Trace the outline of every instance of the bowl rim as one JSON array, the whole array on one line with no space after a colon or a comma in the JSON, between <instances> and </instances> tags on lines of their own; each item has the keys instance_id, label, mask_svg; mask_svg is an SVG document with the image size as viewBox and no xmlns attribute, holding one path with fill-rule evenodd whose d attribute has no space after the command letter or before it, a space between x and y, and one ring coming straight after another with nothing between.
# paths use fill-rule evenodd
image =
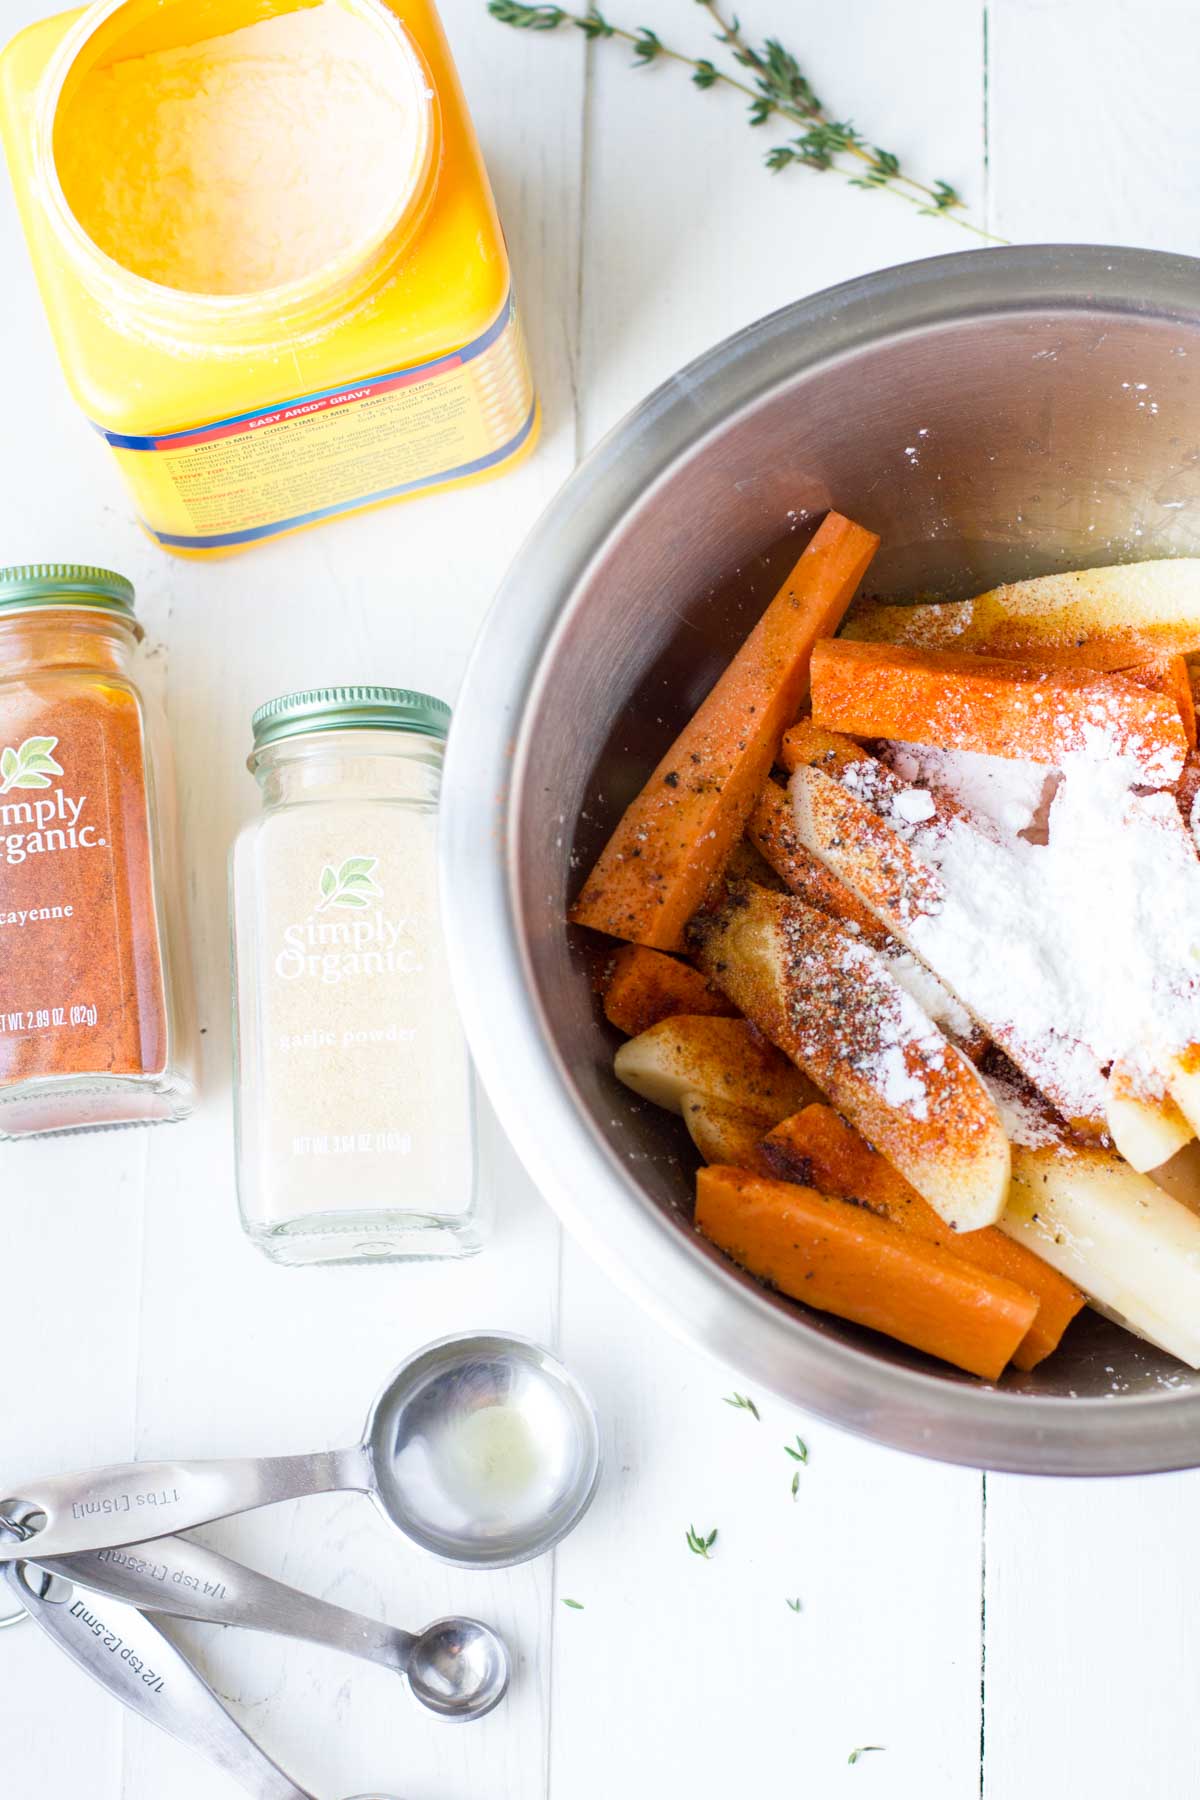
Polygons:
<instances>
[{"instance_id":1,"label":"bowl rim","mask_svg":"<svg viewBox=\"0 0 1200 1800\"><path fill-rule=\"evenodd\" d=\"M1049 244L969 251L879 270L793 303L736 332L665 381L603 437L545 508L505 577L476 641L458 698L447 748L440 844L444 926L455 993L483 1085L524 1166L560 1219L609 1275L672 1333L813 1415L886 1446L943 1461L1010 1472L1079 1476L1153 1473L1200 1465L1200 1391L1115 1398L1020 1395L882 1361L782 1309L756 1284L647 1198L578 1102L541 1014L518 921L518 806L529 749L528 719L550 654L588 570L619 523L710 435L777 387L853 351L922 330L1008 313L1086 311L1140 315L1200 328L1200 260L1170 253L1105 246Z\"/></svg>"}]
</instances>

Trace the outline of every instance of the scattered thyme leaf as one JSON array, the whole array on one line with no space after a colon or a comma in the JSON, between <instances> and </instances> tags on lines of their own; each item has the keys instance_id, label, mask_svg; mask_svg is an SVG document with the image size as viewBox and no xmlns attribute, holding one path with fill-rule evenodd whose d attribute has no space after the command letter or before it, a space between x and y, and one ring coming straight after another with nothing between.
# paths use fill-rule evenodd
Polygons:
<instances>
[{"instance_id":1,"label":"scattered thyme leaf","mask_svg":"<svg viewBox=\"0 0 1200 1800\"><path fill-rule=\"evenodd\" d=\"M723 1397L726 1404L736 1409L748 1411L756 1421L760 1421L760 1415L756 1405L751 1397L735 1392L733 1394Z\"/></svg>"},{"instance_id":2,"label":"scattered thyme leaf","mask_svg":"<svg viewBox=\"0 0 1200 1800\"><path fill-rule=\"evenodd\" d=\"M877 1745L863 1745L852 1750L848 1758L848 1764L853 1765L863 1756L869 1753L884 1751L886 1747Z\"/></svg>"},{"instance_id":3,"label":"scattered thyme leaf","mask_svg":"<svg viewBox=\"0 0 1200 1800\"><path fill-rule=\"evenodd\" d=\"M793 1501L797 1500L800 1486L800 1476L798 1470L794 1472L791 1484L791 1494Z\"/></svg>"},{"instance_id":4,"label":"scattered thyme leaf","mask_svg":"<svg viewBox=\"0 0 1200 1800\"><path fill-rule=\"evenodd\" d=\"M575 1599L563 1597L562 1605L574 1610L584 1610L584 1604Z\"/></svg>"},{"instance_id":5,"label":"scattered thyme leaf","mask_svg":"<svg viewBox=\"0 0 1200 1800\"><path fill-rule=\"evenodd\" d=\"M802 1610L802 1604L800 1598L788 1598L785 1603L791 1612L798 1613Z\"/></svg>"},{"instance_id":6,"label":"scattered thyme leaf","mask_svg":"<svg viewBox=\"0 0 1200 1800\"><path fill-rule=\"evenodd\" d=\"M553 30L571 18L563 9L555 5L536 5L518 4L516 0L491 0L489 10L499 21L516 27L541 31Z\"/></svg>"},{"instance_id":7,"label":"scattered thyme leaf","mask_svg":"<svg viewBox=\"0 0 1200 1800\"><path fill-rule=\"evenodd\" d=\"M557 4L527 4L520 0L488 0L488 13L504 25L544 33L564 26L581 31L589 40L618 39L631 47L636 68L668 61L685 68L698 91L726 88L748 100L748 123L755 128L772 119L801 127L798 137L769 147L764 164L774 174L795 165L819 172L835 171L858 189L890 191L913 207L919 216L953 218L960 226L989 241L1000 241L966 217L964 201L953 186L940 178L929 184L906 172L896 154L872 142L849 121L832 119L794 56L777 38L768 38L758 47L746 37L738 17L722 12L723 0L697 0L715 27L714 36L741 74L735 74L706 58L670 48L650 26L627 27L610 22L593 4L579 14Z\"/></svg>"},{"instance_id":8,"label":"scattered thyme leaf","mask_svg":"<svg viewBox=\"0 0 1200 1800\"><path fill-rule=\"evenodd\" d=\"M718 1532L715 1527L707 1536L697 1533L694 1526L689 1525L687 1533L687 1543L690 1550L706 1560L710 1560L710 1553L718 1537Z\"/></svg>"},{"instance_id":9,"label":"scattered thyme leaf","mask_svg":"<svg viewBox=\"0 0 1200 1800\"><path fill-rule=\"evenodd\" d=\"M614 29L595 7L590 7L587 13L580 22L580 27L588 38L592 40L611 37L615 34Z\"/></svg>"},{"instance_id":10,"label":"scattered thyme leaf","mask_svg":"<svg viewBox=\"0 0 1200 1800\"><path fill-rule=\"evenodd\" d=\"M633 50L635 65L646 66L656 61L663 52L663 46L656 33L648 27L640 27L635 34Z\"/></svg>"},{"instance_id":11,"label":"scattered thyme leaf","mask_svg":"<svg viewBox=\"0 0 1200 1800\"><path fill-rule=\"evenodd\" d=\"M797 1434L794 1448L790 1445L784 1445L785 1453L796 1462L806 1464L808 1460L808 1449L803 1440Z\"/></svg>"}]
</instances>

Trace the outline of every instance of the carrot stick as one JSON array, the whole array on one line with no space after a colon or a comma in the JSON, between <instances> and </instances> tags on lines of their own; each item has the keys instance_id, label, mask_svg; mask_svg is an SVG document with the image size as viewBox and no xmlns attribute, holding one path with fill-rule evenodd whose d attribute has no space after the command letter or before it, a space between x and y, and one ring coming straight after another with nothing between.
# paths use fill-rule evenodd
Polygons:
<instances>
[{"instance_id":1,"label":"carrot stick","mask_svg":"<svg viewBox=\"0 0 1200 1800\"><path fill-rule=\"evenodd\" d=\"M836 877L801 842L796 831L791 804L786 791L768 779L747 825L747 837L794 894L820 911L851 926L863 940L879 948L892 941L891 936L854 892Z\"/></svg>"},{"instance_id":2,"label":"carrot stick","mask_svg":"<svg viewBox=\"0 0 1200 1800\"><path fill-rule=\"evenodd\" d=\"M1194 750L1197 744L1197 723L1191 671L1183 655L1175 655L1156 659L1122 670L1126 679L1169 696L1177 705L1190 748Z\"/></svg>"},{"instance_id":3,"label":"carrot stick","mask_svg":"<svg viewBox=\"0 0 1200 1800\"><path fill-rule=\"evenodd\" d=\"M952 652L935 652L841 640L825 640L816 646L812 659L813 721L825 728L865 737L882 737L1055 764L1066 754L1083 750L1100 734L1113 752L1135 758L1144 784L1164 787L1177 781L1189 746L1175 700L1140 686L1126 676Z\"/></svg>"},{"instance_id":4,"label":"carrot stick","mask_svg":"<svg viewBox=\"0 0 1200 1800\"><path fill-rule=\"evenodd\" d=\"M1009 1280L1033 1295L1039 1303L1037 1314L1012 1358L1018 1369L1029 1370L1055 1350L1067 1326L1084 1305L1084 1294L1043 1260L993 1227L955 1235L904 1177L829 1106L811 1105L774 1128L759 1145L759 1154L778 1178L812 1185L831 1196L860 1203L926 1241L937 1244L959 1259Z\"/></svg>"},{"instance_id":5,"label":"carrot stick","mask_svg":"<svg viewBox=\"0 0 1200 1800\"><path fill-rule=\"evenodd\" d=\"M867 751L847 737L815 725L810 717L796 723L784 734L781 744L779 760L790 775L801 764L821 768L834 779L846 767L855 762L874 760Z\"/></svg>"},{"instance_id":6,"label":"carrot stick","mask_svg":"<svg viewBox=\"0 0 1200 1800\"><path fill-rule=\"evenodd\" d=\"M617 951L611 962L603 996L604 1012L610 1023L632 1038L664 1019L681 1015L703 1015L736 1016L738 1009L694 968L663 953L637 945L626 945Z\"/></svg>"},{"instance_id":7,"label":"carrot stick","mask_svg":"<svg viewBox=\"0 0 1200 1800\"><path fill-rule=\"evenodd\" d=\"M991 1381L998 1378L1027 1333L1037 1313L1037 1299L1007 1279L975 1267L872 1212L800 1185L766 1179L738 1169L715 1166L698 1171L695 1223L701 1233L752 1274L812 1307L867 1326Z\"/></svg>"},{"instance_id":8,"label":"carrot stick","mask_svg":"<svg viewBox=\"0 0 1200 1800\"><path fill-rule=\"evenodd\" d=\"M829 514L732 662L624 814L569 914L573 922L658 949L682 949L684 927L713 887L748 818L777 751L783 730L793 720L807 687L810 655L815 640L835 630L877 547L878 537L838 514Z\"/></svg>"},{"instance_id":9,"label":"carrot stick","mask_svg":"<svg viewBox=\"0 0 1200 1800\"><path fill-rule=\"evenodd\" d=\"M787 892L786 885L746 835L742 836L735 844L723 871L722 879L726 884L741 881L750 881L778 892Z\"/></svg>"}]
</instances>

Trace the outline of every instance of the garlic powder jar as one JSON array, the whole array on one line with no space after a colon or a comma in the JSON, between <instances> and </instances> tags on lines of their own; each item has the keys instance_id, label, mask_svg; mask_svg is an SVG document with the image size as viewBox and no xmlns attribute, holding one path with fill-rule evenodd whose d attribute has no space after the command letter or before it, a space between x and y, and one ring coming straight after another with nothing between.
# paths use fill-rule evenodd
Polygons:
<instances>
[{"instance_id":1,"label":"garlic powder jar","mask_svg":"<svg viewBox=\"0 0 1200 1800\"><path fill-rule=\"evenodd\" d=\"M437 810L449 709L439 700L413 691L366 686L326 688L289 694L260 708L253 717L254 748L248 763L262 789L263 811L239 836L232 861L232 910L235 966L237 1178L244 1227L263 1252L283 1263L352 1262L469 1254L480 1247L471 1067L451 988L439 926L436 869Z\"/></svg>"}]
</instances>

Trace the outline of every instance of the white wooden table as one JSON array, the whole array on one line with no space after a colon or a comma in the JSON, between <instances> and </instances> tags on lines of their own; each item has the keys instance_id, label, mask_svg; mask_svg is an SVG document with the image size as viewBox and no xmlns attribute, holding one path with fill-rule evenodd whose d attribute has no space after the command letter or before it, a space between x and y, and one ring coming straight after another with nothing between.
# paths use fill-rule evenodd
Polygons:
<instances>
[{"instance_id":1,"label":"white wooden table","mask_svg":"<svg viewBox=\"0 0 1200 1800\"><path fill-rule=\"evenodd\" d=\"M497 1622L518 1654L512 1699L488 1722L455 1730L422 1718L386 1673L299 1645L196 1626L178 1628L233 1709L299 1780L330 1800L378 1786L413 1800L722 1800L733 1791L947 1800L1180 1797L1200 1790L1195 1701L1200 1632L1192 1571L1200 1476L1081 1485L982 1476L904 1458L847 1438L758 1394L762 1423L721 1403L738 1379L679 1346L639 1313L564 1238L489 1121L485 1146L500 1222L488 1252L465 1266L294 1272L272 1268L240 1237L233 1197L224 865L229 841L258 798L244 765L252 706L287 687L356 679L414 684L453 697L477 623L513 551L580 453L656 382L717 339L792 298L878 266L967 247L972 239L828 176L764 174L735 100L696 93L676 69L631 72L616 46L504 30L473 0L443 4L502 206L546 412L545 440L533 462L506 482L345 521L221 564L176 563L142 539L107 457L65 395L8 197L0 201L6 403L0 561L81 558L132 575L178 747L205 1052L203 1106L186 1127L2 1147L4 1370L0 1383L0 1490L8 1478L130 1457L300 1451L351 1440L378 1380L413 1346L458 1327L509 1326L556 1344L594 1391L604 1417L608 1473L592 1515L555 1557L494 1578L455 1574L408 1550L356 1496L308 1502L214 1528L210 1540L328 1597L411 1624L460 1608ZM795 40L818 91L920 171L958 183L992 229L1016 240L1090 239L1196 251L1200 16L1193 0L1027 0L843 0L836 6L746 0L745 25ZM118 1710L27 1625L0 1636L0 1793L8 1800L233 1800L226 1781ZM689 0L612 0L613 16L704 51L705 18ZM799 1430L811 1452L794 1502L783 1444ZM0 0L4 36L41 12L41 0ZM687 1552L688 1524L721 1533L710 1563ZM887 1748L847 1764L862 1743Z\"/></svg>"}]
</instances>

